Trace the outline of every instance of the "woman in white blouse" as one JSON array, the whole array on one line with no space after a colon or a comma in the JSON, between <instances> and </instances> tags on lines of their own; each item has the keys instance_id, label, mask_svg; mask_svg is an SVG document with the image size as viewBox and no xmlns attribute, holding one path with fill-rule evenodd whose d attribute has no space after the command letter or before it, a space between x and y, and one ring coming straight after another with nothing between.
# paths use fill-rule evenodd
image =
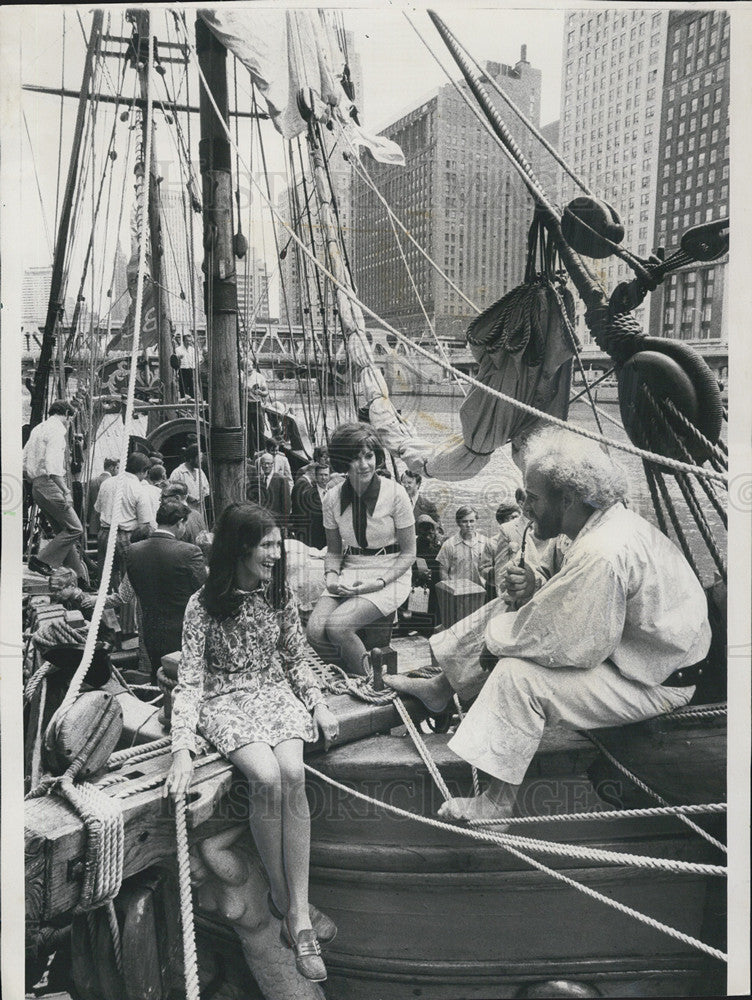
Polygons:
<instances>
[{"instance_id":1,"label":"woman in white blouse","mask_svg":"<svg viewBox=\"0 0 752 1000\"><path fill-rule=\"evenodd\" d=\"M358 630L394 612L409 596L416 543L413 508L406 491L398 482L376 475L377 465L383 461L383 450L373 429L365 424L354 423L338 426L329 441L329 453L332 470L346 474L343 482L328 492L323 501L323 519L327 543L327 554L325 560L326 588L312 612L307 629L308 640L323 659L337 657L350 674L365 674L366 651Z\"/></svg>"}]
</instances>

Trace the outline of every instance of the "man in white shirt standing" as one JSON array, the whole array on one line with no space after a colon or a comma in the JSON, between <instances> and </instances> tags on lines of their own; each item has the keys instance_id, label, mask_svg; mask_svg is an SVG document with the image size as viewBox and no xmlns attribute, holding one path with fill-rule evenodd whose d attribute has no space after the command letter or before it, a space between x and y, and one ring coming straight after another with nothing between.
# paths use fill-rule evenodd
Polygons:
<instances>
[{"instance_id":1,"label":"man in white shirt standing","mask_svg":"<svg viewBox=\"0 0 752 1000\"><path fill-rule=\"evenodd\" d=\"M449 745L455 753L491 776L486 789L479 797L450 799L441 808L441 814L456 819L505 819L512 818L516 792L537 749L546 725L561 724L578 730L640 722L686 705L692 697L711 639L705 594L697 577L678 548L653 526L626 507L627 474L596 445L559 430L547 430L530 439L525 469L526 510L540 539L552 539L562 533L572 540L558 571L535 593L534 572L528 564L508 572L508 588L527 601L519 611L497 614L486 625L481 661L493 670ZM448 674L441 675L450 693L469 679L473 665L465 665L449 687Z\"/></svg>"},{"instance_id":2,"label":"man in white shirt standing","mask_svg":"<svg viewBox=\"0 0 752 1000\"><path fill-rule=\"evenodd\" d=\"M44 514L55 532L54 537L41 548L37 556L29 555L28 568L48 576L55 567L66 566L73 569L82 584L88 587L89 577L82 555L83 526L74 509L72 494L67 481L69 471L68 434L71 419L75 412L74 407L64 400L57 400L50 405L48 418L33 428L23 452L23 476L32 483L32 498Z\"/></svg>"},{"instance_id":3,"label":"man in white shirt standing","mask_svg":"<svg viewBox=\"0 0 752 1000\"><path fill-rule=\"evenodd\" d=\"M162 501L163 496L163 492L168 482L164 466L160 464L154 464L148 470L146 479L144 483L144 488L150 502L154 521L156 524L156 514Z\"/></svg>"},{"instance_id":4,"label":"man in white shirt standing","mask_svg":"<svg viewBox=\"0 0 752 1000\"><path fill-rule=\"evenodd\" d=\"M116 589L124 572L125 558L131 542L131 536L138 528L145 537L156 528L156 521L144 483L150 464L148 457L141 452L133 452L127 459L125 472L121 475L105 480L100 487L95 506L100 518L100 529L98 535L97 555L100 578L103 569L110 526L114 520L117 525L117 539L111 579L112 586ZM120 499L116 507L118 491Z\"/></svg>"},{"instance_id":5,"label":"man in white shirt standing","mask_svg":"<svg viewBox=\"0 0 752 1000\"><path fill-rule=\"evenodd\" d=\"M488 542L488 537L476 530L477 512L473 507L463 506L457 509L455 517L459 531L444 542L437 556L440 569L440 580L466 579L485 587L485 577L480 568L484 552Z\"/></svg>"},{"instance_id":6,"label":"man in white shirt standing","mask_svg":"<svg viewBox=\"0 0 752 1000\"><path fill-rule=\"evenodd\" d=\"M185 461L174 469L169 478L170 483L183 483L186 487L186 499L189 505L195 509L202 510L203 503L209 499L209 481L199 464L199 449L198 444L190 444L185 450Z\"/></svg>"},{"instance_id":7,"label":"man in white shirt standing","mask_svg":"<svg viewBox=\"0 0 752 1000\"><path fill-rule=\"evenodd\" d=\"M180 366L178 374L180 391L182 396L194 397L194 376L196 356L191 334L185 334L175 347L175 355L179 360Z\"/></svg>"}]
</instances>

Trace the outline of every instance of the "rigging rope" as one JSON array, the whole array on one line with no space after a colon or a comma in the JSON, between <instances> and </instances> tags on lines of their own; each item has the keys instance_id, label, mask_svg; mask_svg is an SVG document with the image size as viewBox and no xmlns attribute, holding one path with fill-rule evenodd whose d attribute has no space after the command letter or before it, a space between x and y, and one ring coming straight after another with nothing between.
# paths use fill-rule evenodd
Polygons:
<instances>
[{"instance_id":1,"label":"rigging rope","mask_svg":"<svg viewBox=\"0 0 752 1000\"><path fill-rule=\"evenodd\" d=\"M728 479L725 474L675 460L633 445L607 438L602 435L563 421L488 386L471 376L457 370L419 345L412 342L385 320L363 303L353 291L340 283L330 271L310 253L283 219L254 176L249 175L251 181L267 204L269 210L313 262L352 302L382 325L406 346L412 346L415 351L470 384L530 415L578 435L635 456L642 457L673 470L687 472L725 483ZM197 59L191 40L186 36L203 87L213 108L232 144L232 136L218 109Z\"/></svg>"},{"instance_id":2,"label":"rigging rope","mask_svg":"<svg viewBox=\"0 0 752 1000\"><path fill-rule=\"evenodd\" d=\"M588 731L582 731L582 735L592 742L605 757L638 788L665 807L670 805L660 794L650 787L614 756L597 736ZM722 852L727 853L727 847L683 814L678 814L678 818L696 833Z\"/></svg>"},{"instance_id":3,"label":"rigging rope","mask_svg":"<svg viewBox=\"0 0 752 1000\"><path fill-rule=\"evenodd\" d=\"M46 215L44 203L42 196L35 156L29 128L25 112L25 110L22 110L22 117L28 141L31 156L34 175L40 205L40 209L48 250L51 258L53 254L53 246Z\"/></svg>"},{"instance_id":4,"label":"rigging rope","mask_svg":"<svg viewBox=\"0 0 752 1000\"><path fill-rule=\"evenodd\" d=\"M66 40L67 28L66 10L63 10L63 21L61 47L61 86L59 118L57 162L57 171L55 189L56 194L55 201L54 224L54 231L57 232L59 212L61 169L62 161L62 144L64 109L65 71Z\"/></svg>"},{"instance_id":5,"label":"rigging rope","mask_svg":"<svg viewBox=\"0 0 752 1000\"><path fill-rule=\"evenodd\" d=\"M122 477L125 467L130 432L132 424L139 341L136 332L141 330L146 254L149 196L149 184L143 186L144 207L141 217L141 225L133 340L130 359L130 366L124 424L125 428L116 488L113 503L113 516L108 536L105 558L96 600L80 663L71 680L68 690L58 711L61 716L70 708L80 692L81 686L92 661L110 580L114 558L122 493ZM147 72L146 145L144 163L150 163L152 132L152 86L153 36L150 30Z\"/></svg>"},{"instance_id":6,"label":"rigging rope","mask_svg":"<svg viewBox=\"0 0 752 1000\"><path fill-rule=\"evenodd\" d=\"M643 818L677 817L681 815L699 815L722 814L727 812L727 803L709 803L616 810L593 810L586 812L543 815L516 816L511 819L489 820L468 820L470 827L480 827L504 824L515 826L537 824L542 822L603 821Z\"/></svg>"},{"instance_id":7,"label":"rigging rope","mask_svg":"<svg viewBox=\"0 0 752 1000\"><path fill-rule=\"evenodd\" d=\"M199 978L194 925L189 852L186 819L186 797L184 792L175 803L175 816L180 903L183 944L183 954L186 994L186 1000L200 1000Z\"/></svg>"},{"instance_id":8,"label":"rigging rope","mask_svg":"<svg viewBox=\"0 0 752 1000\"><path fill-rule=\"evenodd\" d=\"M509 844L507 839L510 835L477 830L419 815L371 797L339 782L308 764L304 764L306 771L335 788L371 805L377 805L391 814L448 832L452 832L480 841L497 844L520 860L555 879L651 927L722 961L727 961L726 954L700 940L667 925L564 875L561 871L550 868Z\"/></svg>"}]
</instances>

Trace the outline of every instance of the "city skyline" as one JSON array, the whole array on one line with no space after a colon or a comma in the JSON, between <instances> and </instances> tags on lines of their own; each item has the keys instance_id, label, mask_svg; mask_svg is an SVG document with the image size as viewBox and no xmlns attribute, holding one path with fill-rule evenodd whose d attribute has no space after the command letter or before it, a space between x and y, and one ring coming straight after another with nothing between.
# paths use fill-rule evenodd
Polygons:
<instances>
[{"instance_id":1,"label":"city skyline","mask_svg":"<svg viewBox=\"0 0 752 1000\"><path fill-rule=\"evenodd\" d=\"M593 93L593 84L573 90L570 84L581 75L582 66L572 75L575 60L567 49L572 31L567 25L581 22L590 15L588 10L557 16L561 33L558 46L564 54L560 109L561 121L546 122L542 111L538 119L545 131L558 131L561 136L562 151L566 160L571 155L573 164L595 191L613 203L624 219L629 245L644 257L652 248L652 223L657 207L655 165L660 154L659 134L662 78L662 55L665 50L665 34L669 11L629 12L629 28L605 43L605 24L607 19L626 21L627 15L619 9L608 9L592 15L594 20L603 19L604 37L594 44L591 65L593 80L597 75L598 60L615 75L625 72L624 93L614 100L610 98L618 79L604 93L605 73L599 80L600 93ZM257 246L270 274L269 312L271 317L283 316L284 308L277 281L271 277L275 272L277 251L268 215L256 196L255 207L248 191L239 189L243 227L251 242ZM166 235L165 268L177 290L170 289L170 309L177 328L190 322L190 298L187 282L187 259L182 261L186 277L181 280L178 257L185 257L185 235L178 233L174 241L169 233L179 227L167 221L170 215L177 217L177 212L166 211ZM162 176L160 190L163 203L168 209L172 202L185 202L185 174L177 175L173 160L162 159L169 144L166 127L160 122L158 130L159 169ZM357 42L366 39L366 49L371 40L363 25L363 13L357 12L362 22L348 33L351 61L358 64L358 88L364 107L372 107L367 81L374 65L357 50ZM350 168L335 156L331 161L341 169L333 173L340 189L337 193L346 232L353 229L349 188ZM609 288L628 274L623 264L610 260L598 266ZM605 164L613 160L613 172L603 168L601 154L588 141L588 133L592 139L596 128L596 113L598 117L599 144L611 142L617 146L605 153ZM553 89L550 61L546 61L540 88L542 109L543 94ZM284 170L272 171L272 193L290 179L287 165ZM554 196L558 193L560 202L565 204L572 191L556 191L550 179L555 174L551 170L546 179ZM202 316L202 294L200 288L200 276L197 272L196 314L200 324ZM622 108L633 103L627 118L629 127L621 127L619 120ZM498 295L507 290L511 274L505 274L498 288ZM649 306L644 306L638 311L637 320L646 322ZM629 128L640 137L630 145L627 140ZM432 88L433 95L450 86L445 83ZM279 229L278 240L287 242L288 233ZM588 338L580 321L579 335L586 343ZM523 202L526 197L518 178L511 180L521 190ZM194 217L194 246L200 242ZM388 133L391 124L400 119L394 119L380 129ZM462 288L471 297L478 295L477 290ZM423 105L413 99L411 111ZM295 316L300 319L300 306L296 303ZM462 276L455 273L454 277L462 287ZM184 248L176 255L174 243ZM288 253L288 268L295 254ZM440 259L442 247L436 247L436 253ZM128 223L127 217L121 220L121 228ZM622 70L621 62L625 58L629 61ZM440 261L446 269L451 261ZM620 127L623 134L621 143L618 134ZM461 247L468 255L469 245ZM503 46L508 49L510 43L506 39ZM634 81L634 96L629 92ZM378 302L368 303L378 308ZM590 54L583 53L586 61Z\"/></svg>"},{"instance_id":2,"label":"city skyline","mask_svg":"<svg viewBox=\"0 0 752 1000\"><path fill-rule=\"evenodd\" d=\"M405 156L405 167L367 163L367 172L391 208L459 289L482 310L523 279L532 204L529 194L507 159L499 154L494 141L481 129L464 101L470 90L463 82L457 91L451 83L440 87L434 96L385 128L383 133L401 146ZM471 306L432 269L413 244L401 236L399 247L386 213L374 191L360 178L356 185L354 271L364 299L382 317L408 334L429 335L429 320L437 336L460 339L475 314ZM535 127L539 124L542 72L528 61L524 42L514 65L486 62L486 76L499 84ZM533 136L514 118L509 128L530 162L541 161ZM486 89L503 114L504 103L487 85Z\"/></svg>"}]
</instances>

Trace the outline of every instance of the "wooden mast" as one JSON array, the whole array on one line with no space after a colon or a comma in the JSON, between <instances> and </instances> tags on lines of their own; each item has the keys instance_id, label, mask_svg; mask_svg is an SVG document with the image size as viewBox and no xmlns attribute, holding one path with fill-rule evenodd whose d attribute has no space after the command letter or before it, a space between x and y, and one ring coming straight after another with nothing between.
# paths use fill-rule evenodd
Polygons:
<instances>
[{"instance_id":1,"label":"wooden mast","mask_svg":"<svg viewBox=\"0 0 752 1000\"><path fill-rule=\"evenodd\" d=\"M82 80L65 192L62 204L54 255L49 299L41 349L33 386L30 413L30 428L36 426L43 418L54 345L56 327L63 305L61 299L66 246L68 242L73 200L78 178L79 163L89 89L92 77L94 55L100 44L103 22L103 10L94 10Z\"/></svg>"},{"instance_id":2,"label":"wooden mast","mask_svg":"<svg viewBox=\"0 0 752 1000\"><path fill-rule=\"evenodd\" d=\"M156 167L154 120L147 122L145 111L143 117L143 138L142 149L146 149L146 128L152 128L151 162L141 164L149 185L149 229L151 292L157 332L159 375L163 387L162 402L168 404L176 402L176 379L170 361L173 350L172 335L165 296L162 264L163 246L160 216L159 183ZM128 12L135 26L134 53L142 100L147 102L149 39L151 28L150 12L146 10L133 9ZM160 423L171 418L170 411L162 410L150 415L150 431Z\"/></svg>"},{"instance_id":3,"label":"wooden mast","mask_svg":"<svg viewBox=\"0 0 752 1000\"><path fill-rule=\"evenodd\" d=\"M231 152L227 135L203 86L200 91L200 114L201 136L199 148L203 198L205 299L209 356L211 478L213 512L215 519L227 505L244 498L244 461L238 357L238 315L235 259L233 250ZM200 69L225 123L229 121L226 63L226 50L199 16L196 22L196 45Z\"/></svg>"}]
</instances>

